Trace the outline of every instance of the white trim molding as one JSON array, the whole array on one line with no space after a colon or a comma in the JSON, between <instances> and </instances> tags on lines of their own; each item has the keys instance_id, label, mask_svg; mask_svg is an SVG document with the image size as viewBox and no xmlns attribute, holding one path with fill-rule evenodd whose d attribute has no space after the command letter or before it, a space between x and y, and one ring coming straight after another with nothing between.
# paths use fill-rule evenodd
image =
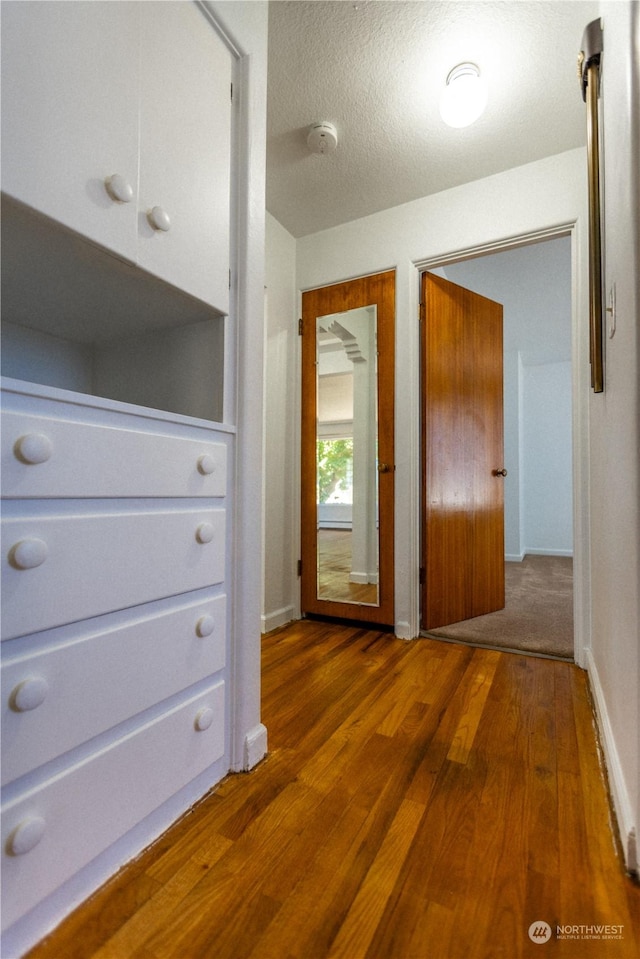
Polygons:
<instances>
[{"instance_id":1,"label":"white trim molding","mask_svg":"<svg viewBox=\"0 0 640 959\"><path fill-rule=\"evenodd\" d=\"M570 236L572 248L572 292L571 297L572 327L572 370L573 382L572 397L573 499L574 503L573 530L573 549L571 554L559 553L555 555L573 555L574 621L574 661L582 668L586 668L585 653L591 646L591 590L589 556L590 552L589 432L589 404L584 402L583 398L588 388L588 369L583 360L585 353L585 332L582 320L585 310L585 285L583 278L585 271L586 243L580 220L577 216L537 230L505 236L495 240L413 261L418 273L452 263L528 245L547 239ZM523 553L536 553L535 549L525 548Z\"/></svg>"},{"instance_id":2,"label":"white trim molding","mask_svg":"<svg viewBox=\"0 0 640 959\"><path fill-rule=\"evenodd\" d=\"M515 554L505 554L505 562L515 562L522 563L527 555L534 555L543 556L573 558L573 550L556 550L544 548L539 549L527 547L521 553Z\"/></svg>"},{"instance_id":3,"label":"white trim molding","mask_svg":"<svg viewBox=\"0 0 640 959\"><path fill-rule=\"evenodd\" d=\"M244 742L244 755L243 770L248 771L256 765L266 756L267 750L267 728L261 723L254 727L246 734Z\"/></svg>"},{"instance_id":4,"label":"white trim molding","mask_svg":"<svg viewBox=\"0 0 640 959\"><path fill-rule=\"evenodd\" d=\"M293 605L289 605L280 609L265 613L261 616L261 632L264 634L268 633L275 629L279 628L299 618Z\"/></svg>"},{"instance_id":5,"label":"white trim molding","mask_svg":"<svg viewBox=\"0 0 640 959\"><path fill-rule=\"evenodd\" d=\"M587 667L595 708L598 727L602 743L612 800L627 870L630 874L638 875L639 867L637 844L637 825L634 821L631 800L625 780L607 707L605 697L592 651L586 650Z\"/></svg>"}]
</instances>

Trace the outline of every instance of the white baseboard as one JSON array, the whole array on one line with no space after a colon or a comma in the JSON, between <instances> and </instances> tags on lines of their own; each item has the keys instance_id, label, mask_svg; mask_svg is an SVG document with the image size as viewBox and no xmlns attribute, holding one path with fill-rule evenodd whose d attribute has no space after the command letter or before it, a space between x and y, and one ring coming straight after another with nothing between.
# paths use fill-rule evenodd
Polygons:
<instances>
[{"instance_id":1,"label":"white baseboard","mask_svg":"<svg viewBox=\"0 0 640 959\"><path fill-rule=\"evenodd\" d=\"M370 585L378 583L378 577L377 573L372 573L352 571L349 576L349 582L356 584Z\"/></svg>"},{"instance_id":2,"label":"white baseboard","mask_svg":"<svg viewBox=\"0 0 640 959\"><path fill-rule=\"evenodd\" d=\"M637 874L639 869L637 842L637 830L633 815L632 806L624 776L607 708L603 689L600 680L596 664L591 650L586 650L587 670L589 675L603 751L605 758L610 788L624 854L626 867L630 873Z\"/></svg>"},{"instance_id":3,"label":"white baseboard","mask_svg":"<svg viewBox=\"0 0 640 959\"><path fill-rule=\"evenodd\" d=\"M568 557L573 557L573 550L558 550L538 548L527 548L519 554L505 554L505 562L521 562L525 559L526 555L553 556Z\"/></svg>"},{"instance_id":4,"label":"white baseboard","mask_svg":"<svg viewBox=\"0 0 640 959\"><path fill-rule=\"evenodd\" d=\"M244 744L244 756L243 767L244 771L248 771L264 758L267 752L267 729L263 724L259 724L254 727L246 734Z\"/></svg>"},{"instance_id":5,"label":"white baseboard","mask_svg":"<svg viewBox=\"0 0 640 959\"><path fill-rule=\"evenodd\" d=\"M288 606L281 609L266 613L261 616L261 630L263 634L283 626L297 618L295 615L293 606Z\"/></svg>"},{"instance_id":6,"label":"white baseboard","mask_svg":"<svg viewBox=\"0 0 640 959\"><path fill-rule=\"evenodd\" d=\"M523 556L528 554L533 555L569 557L573 557L573 549L566 550L539 548L531 548L527 547L524 551Z\"/></svg>"}]
</instances>

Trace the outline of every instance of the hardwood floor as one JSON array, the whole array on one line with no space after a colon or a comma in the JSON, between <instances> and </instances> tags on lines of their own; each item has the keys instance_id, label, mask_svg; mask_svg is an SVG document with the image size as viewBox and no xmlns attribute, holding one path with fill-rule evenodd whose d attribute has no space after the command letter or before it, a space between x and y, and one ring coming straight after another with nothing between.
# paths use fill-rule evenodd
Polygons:
<instances>
[{"instance_id":1,"label":"hardwood floor","mask_svg":"<svg viewBox=\"0 0 640 959\"><path fill-rule=\"evenodd\" d=\"M572 664L422 640L408 643L373 630L303 621L269 635L264 641L263 700L270 745L269 757L249 775L231 776L147 852L95 896L29 955L34 959L322 959L514 959L547 956L574 959L636 959L640 946L633 928L640 914L640 888L625 876L611 830L606 787L600 768L585 674ZM549 942L531 941L527 930L547 922L553 931ZM621 927L619 939L603 938L602 925ZM572 938L557 938L558 925Z\"/></svg>"},{"instance_id":2,"label":"hardwood floor","mask_svg":"<svg viewBox=\"0 0 640 959\"><path fill-rule=\"evenodd\" d=\"M378 587L374 584L358 584L350 582L349 578L352 567L352 554L351 550L352 534L350 530L318 529L318 598L346 602L378 605Z\"/></svg>"}]
</instances>

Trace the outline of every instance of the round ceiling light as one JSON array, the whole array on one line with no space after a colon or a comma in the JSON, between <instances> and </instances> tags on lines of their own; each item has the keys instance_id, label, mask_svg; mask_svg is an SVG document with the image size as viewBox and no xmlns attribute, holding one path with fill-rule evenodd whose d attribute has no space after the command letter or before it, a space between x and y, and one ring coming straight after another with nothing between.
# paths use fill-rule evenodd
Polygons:
<instances>
[{"instance_id":1,"label":"round ceiling light","mask_svg":"<svg viewBox=\"0 0 640 959\"><path fill-rule=\"evenodd\" d=\"M453 68L447 76L446 84L440 100L440 112L443 120L451 127L460 128L470 125L478 119L485 109L487 101L487 92L486 83L480 75L479 67L472 63L462 63Z\"/></svg>"}]
</instances>

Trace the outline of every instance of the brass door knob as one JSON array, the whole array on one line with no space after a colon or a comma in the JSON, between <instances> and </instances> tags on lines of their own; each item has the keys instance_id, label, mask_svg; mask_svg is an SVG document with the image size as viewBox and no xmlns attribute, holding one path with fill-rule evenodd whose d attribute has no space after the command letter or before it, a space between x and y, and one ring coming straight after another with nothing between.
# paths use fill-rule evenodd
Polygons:
<instances>
[{"instance_id":1,"label":"brass door knob","mask_svg":"<svg viewBox=\"0 0 640 959\"><path fill-rule=\"evenodd\" d=\"M493 471L493 475L496 476L501 476L505 477L509 474L506 468L501 468L503 469L495 470Z\"/></svg>"},{"instance_id":2,"label":"brass door knob","mask_svg":"<svg viewBox=\"0 0 640 959\"><path fill-rule=\"evenodd\" d=\"M378 463L378 472L383 473L393 472L395 468L394 466L384 463Z\"/></svg>"}]
</instances>

